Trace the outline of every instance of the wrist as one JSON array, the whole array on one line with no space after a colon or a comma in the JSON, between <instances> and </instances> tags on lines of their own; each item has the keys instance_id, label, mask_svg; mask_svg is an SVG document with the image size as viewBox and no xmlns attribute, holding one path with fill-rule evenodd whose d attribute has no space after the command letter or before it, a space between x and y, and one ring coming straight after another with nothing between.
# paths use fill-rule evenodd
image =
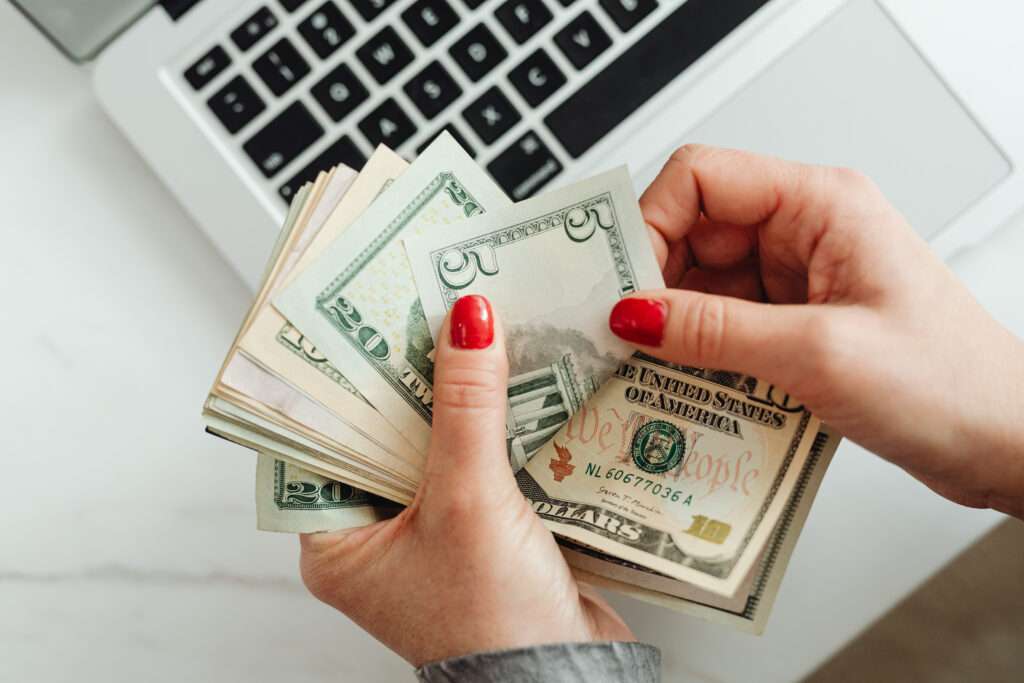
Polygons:
<instances>
[{"instance_id":1,"label":"wrist","mask_svg":"<svg viewBox=\"0 0 1024 683\"><path fill-rule=\"evenodd\" d=\"M1024 343L1000 328L1003 344L998 345L997 353L987 353L986 371L972 378L975 398L964 411L963 442L968 445L965 451L972 486L984 507L988 507L1024 520L1024 391Z\"/></svg>"}]
</instances>

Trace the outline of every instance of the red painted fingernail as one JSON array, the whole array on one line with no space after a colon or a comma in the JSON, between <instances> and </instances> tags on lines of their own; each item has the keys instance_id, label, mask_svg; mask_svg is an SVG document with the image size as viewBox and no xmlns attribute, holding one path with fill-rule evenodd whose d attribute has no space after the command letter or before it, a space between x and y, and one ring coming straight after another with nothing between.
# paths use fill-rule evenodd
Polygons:
<instances>
[{"instance_id":1,"label":"red painted fingernail","mask_svg":"<svg viewBox=\"0 0 1024 683\"><path fill-rule=\"evenodd\" d=\"M659 346L662 340L667 314L667 306L662 302L657 300L638 298L621 299L613 308L609 318L609 325L612 332L621 338L632 343L648 346Z\"/></svg>"},{"instance_id":2,"label":"red painted fingernail","mask_svg":"<svg viewBox=\"0 0 1024 683\"><path fill-rule=\"evenodd\" d=\"M452 308L450 328L451 342L456 348L467 349L482 349L490 346L494 337L494 322L493 315L489 302L485 297L478 295L467 295L458 299Z\"/></svg>"}]
</instances>

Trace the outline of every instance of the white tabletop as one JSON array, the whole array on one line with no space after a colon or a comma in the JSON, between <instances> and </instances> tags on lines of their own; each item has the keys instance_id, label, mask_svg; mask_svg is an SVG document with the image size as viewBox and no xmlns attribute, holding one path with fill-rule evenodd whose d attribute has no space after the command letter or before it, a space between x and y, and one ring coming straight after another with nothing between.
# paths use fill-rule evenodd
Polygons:
<instances>
[{"instance_id":1,"label":"white tabletop","mask_svg":"<svg viewBox=\"0 0 1024 683\"><path fill-rule=\"evenodd\" d=\"M307 596L297 577L297 541L290 536L256 532L253 500L254 459L249 452L203 434L199 418L202 399L248 304L249 294L99 108L92 96L87 73L63 60L7 3L0 3L0 145L3 152L0 340L0 460L4 473L0 541L0 680L196 680L381 681L412 680L407 666L341 616ZM1000 519L996 513L964 509L943 501L896 468L851 445L844 443L822 487L790 566L765 637L746 636L631 600L612 598L641 639L662 646L666 680L790 680L806 674ZM1019 335L1023 333L1024 221L1019 218L952 265L990 311Z\"/></svg>"}]
</instances>

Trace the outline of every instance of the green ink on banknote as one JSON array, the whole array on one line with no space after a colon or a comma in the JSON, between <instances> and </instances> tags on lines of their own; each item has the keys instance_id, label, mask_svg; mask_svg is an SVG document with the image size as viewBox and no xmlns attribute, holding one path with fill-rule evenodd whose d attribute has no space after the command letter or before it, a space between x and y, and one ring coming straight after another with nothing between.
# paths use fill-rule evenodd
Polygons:
<instances>
[{"instance_id":1,"label":"green ink on banknote","mask_svg":"<svg viewBox=\"0 0 1024 683\"><path fill-rule=\"evenodd\" d=\"M686 441L682 431L672 423L660 420L653 420L638 428L633 437L631 451L633 462L642 470L649 473L658 474L670 471L679 465L685 454Z\"/></svg>"}]
</instances>

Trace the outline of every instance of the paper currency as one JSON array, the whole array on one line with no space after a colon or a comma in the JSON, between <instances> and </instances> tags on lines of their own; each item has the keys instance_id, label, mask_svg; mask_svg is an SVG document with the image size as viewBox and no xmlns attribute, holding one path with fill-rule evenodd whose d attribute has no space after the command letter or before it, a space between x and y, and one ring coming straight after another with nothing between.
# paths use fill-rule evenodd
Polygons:
<instances>
[{"instance_id":1,"label":"paper currency","mask_svg":"<svg viewBox=\"0 0 1024 683\"><path fill-rule=\"evenodd\" d=\"M204 419L210 431L252 448L274 452L313 471L357 485L393 499L407 502L412 499L412 489L419 478L418 469L388 467L393 459L352 429L349 424L291 387L290 378L276 375L255 364L236 350L238 341L250 328L268 295L284 277L299 255L306 256L317 247L314 237L323 238L318 226L334 209L352 181L352 173L346 169L340 168L317 178L316 182L301 189L291 207L284 227L275 245L264 276L264 284L244 322L213 388L204 410ZM406 165L388 150L382 150L382 155L399 171ZM364 185L373 175L363 173ZM389 425L377 416L379 423L390 430ZM374 196L381 190L379 185L373 189Z\"/></svg>"},{"instance_id":2,"label":"paper currency","mask_svg":"<svg viewBox=\"0 0 1024 683\"><path fill-rule=\"evenodd\" d=\"M633 352L607 329L607 312L623 295L663 285L627 173L620 169L512 206L488 176L445 134L411 165L381 147L357 176L338 167L297 191L258 292L204 404L206 430L257 451L256 502L259 529L310 533L351 528L387 519L413 500L422 475L431 419L433 338L457 297L474 292L488 297L505 324L511 372L505 437L521 490L556 537L577 577L629 595L757 633L763 628L794 544L838 438L789 398L749 376L674 366Z\"/></svg>"},{"instance_id":3,"label":"paper currency","mask_svg":"<svg viewBox=\"0 0 1024 683\"><path fill-rule=\"evenodd\" d=\"M563 553L573 572L580 580L648 602L755 634L763 632L792 554L825 472L841 440L840 436L825 425L821 425L790 498L753 570L734 597L727 598L669 578L620 559L563 541ZM329 503L321 507L308 504L279 506L277 482L309 482L301 485L307 496L317 487L331 486L331 480L289 465L284 476L276 475L274 468L280 468L271 457L261 455L256 493L260 529L293 532L331 531L369 524L394 515L400 508L380 499L363 498L376 508L372 511ZM342 497L332 491L327 497L331 500Z\"/></svg>"},{"instance_id":4,"label":"paper currency","mask_svg":"<svg viewBox=\"0 0 1024 683\"><path fill-rule=\"evenodd\" d=\"M321 354L298 329L269 304L269 299L307 265L315 260L370 204L407 166L406 162L386 148L381 147L369 159L356 180L321 224L313 224L299 247L300 255L283 264L281 277L268 288L265 299L238 344L239 351L267 370L285 378L296 389L323 405L367 439L394 456L405 461L418 470L422 468L422 455L406 440L360 395L344 375Z\"/></svg>"},{"instance_id":5,"label":"paper currency","mask_svg":"<svg viewBox=\"0 0 1024 683\"><path fill-rule=\"evenodd\" d=\"M345 453L326 451L320 442L296 431L283 428L277 420L248 411L229 399L213 397L208 400L204 421L209 432L228 439L255 451L268 453L321 475L347 483L382 497L405 504L411 502L414 494L409 490L396 484L379 469L348 459Z\"/></svg>"},{"instance_id":6,"label":"paper currency","mask_svg":"<svg viewBox=\"0 0 1024 683\"><path fill-rule=\"evenodd\" d=\"M335 235L377 195L393 174L406 165L386 148L373 156L378 163L371 164L354 184L352 173L346 169L323 176L296 198L264 279L264 284L216 381L204 413L211 431L249 446L257 447L392 499L408 502L421 474L421 457L365 401L349 392L336 391L345 380L341 376L334 383L324 378L323 367L319 373L275 344L280 356L257 356L265 365L242 353L241 344L252 335L255 324L288 325L266 302L269 297L289 276L291 269L324 241ZM285 373L272 372L281 355L295 363L295 367L284 366ZM327 397L303 393L301 387L329 392ZM315 384L303 370L316 376L323 384ZM304 349L310 357L316 350ZM395 450L384 445L398 445ZM397 449L405 458L394 454Z\"/></svg>"},{"instance_id":7,"label":"paper currency","mask_svg":"<svg viewBox=\"0 0 1024 683\"><path fill-rule=\"evenodd\" d=\"M258 457L256 483L257 525L260 530L299 533L308 533L340 530L364 526L395 516L401 507L348 485L313 473L267 454L261 453Z\"/></svg>"},{"instance_id":8,"label":"paper currency","mask_svg":"<svg viewBox=\"0 0 1024 683\"><path fill-rule=\"evenodd\" d=\"M519 475L520 488L544 523L558 535L705 590L733 597L764 547L795 486L819 427L816 417L753 377L683 368L638 354L620 367L587 406L567 423Z\"/></svg>"},{"instance_id":9,"label":"paper currency","mask_svg":"<svg viewBox=\"0 0 1024 683\"><path fill-rule=\"evenodd\" d=\"M405 238L405 246L426 319L434 338L454 301L467 294L484 294L498 313L505 328L510 367L507 437L510 461L518 471L634 350L608 330L608 313L617 300L637 290L664 287L661 272L655 260L627 171L621 168L553 192L475 217L444 230Z\"/></svg>"},{"instance_id":10,"label":"paper currency","mask_svg":"<svg viewBox=\"0 0 1024 683\"><path fill-rule=\"evenodd\" d=\"M222 387L217 391L217 397L228 399L234 404L233 408L277 423L280 434L287 436L287 429L307 437L318 444L318 452L327 453L336 460L379 472L396 485L409 491L413 490L421 478L421 470L389 454L322 405L299 392L276 376L263 370L244 356L236 356L225 370Z\"/></svg>"},{"instance_id":11,"label":"paper currency","mask_svg":"<svg viewBox=\"0 0 1024 683\"><path fill-rule=\"evenodd\" d=\"M432 343L401 241L422 233L447 229L460 220L510 204L501 191L447 133L443 134L331 245L274 299L274 306L336 367L341 368L359 392L421 452L425 452L429 442L432 395Z\"/></svg>"},{"instance_id":12,"label":"paper currency","mask_svg":"<svg viewBox=\"0 0 1024 683\"><path fill-rule=\"evenodd\" d=\"M758 635L764 631L787 567L824 475L841 441L841 436L824 424L815 439L790 499L744 590L726 603L717 595L695 589L682 582L676 582L613 557L592 552L583 552L576 548L564 548L563 552L575 575L581 580L648 602Z\"/></svg>"}]
</instances>

